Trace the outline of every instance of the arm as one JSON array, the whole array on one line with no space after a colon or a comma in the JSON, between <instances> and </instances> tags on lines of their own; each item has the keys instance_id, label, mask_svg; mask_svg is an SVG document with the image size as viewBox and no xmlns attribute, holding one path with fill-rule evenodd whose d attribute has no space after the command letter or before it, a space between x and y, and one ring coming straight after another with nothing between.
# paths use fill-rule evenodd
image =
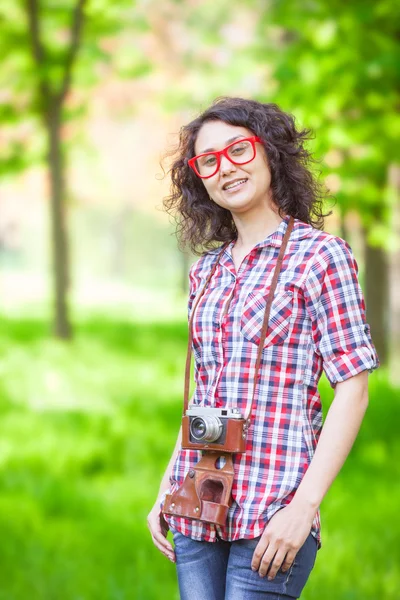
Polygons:
<instances>
[{"instance_id":1,"label":"arm","mask_svg":"<svg viewBox=\"0 0 400 600\"><path fill-rule=\"evenodd\" d=\"M345 460L354 442L368 403L368 372L378 367L379 360L372 342L365 316L365 303L358 279L358 267L349 245L339 238L329 237L323 240L314 257L305 279L304 290L305 305L311 324L311 337L315 353L322 357L323 367L331 386L335 389L335 396L323 427L315 453L291 503L273 516L267 525L254 554L252 565L263 574L267 572L269 564L273 561L269 575L272 579L281 565L283 570L287 570L291 565L297 552L309 534L318 507Z\"/></svg>"},{"instance_id":2,"label":"arm","mask_svg":"<svg viewBox=\"0 0 400 600\"><path fill-rule=\"evenodd\" d=\"M181 446L182 430L181 425L178 435L174 450L161 481L158 495L155 503L147 518L147 523L151 533L153 541L156 547L172 561L175 562L175 554L172 546L166 538L168 531L168 525L163 516L160 510L160 504L161 498L165 491L169 489L170 485L169 478L174 464ZM188 320L190 320L190 314L193 303L200 280L194 273L199 261L197 261L191 267L189 271L189 283L188 314Z\"/></svg>"},{"instance_id":3,"label":"arm","mask_svg":"<svg viewBox=\"0 0 400 600\"><path fill-rule=\"evenodd\" d=\"M359 374L343 382L336 383L335 396L327 415L313 459L292 501L300 507L314 517L322 500L345 461L352 447L355 440L368 405L368 372L364 371Z\"/></svg>"},{"instance_id":4,"label":"arm","mask_svg":"<svg viewBox=\"0 0 400 600\"><path fill-rule=\"evenodd\" d=\"M165 491L169 489L170 485L169 477L170 477L172 470L174 464L178 453L181 448L182 438L182 424L179 430L177 440L173 452L160 484L157 503L161 498Z\"/></svg>"},{"instance_id":5,"label":"arm","mask_svg":"<svg viewBox=\"0 0 400 600\"><path fill-rule=\"evenodd\" d=\"M175 447L167 467L161 481L158 495L155 503L147 518L147 524L151 534L153 542L158 549L173 562L175 561L175 556L173 548L169 541L166 538L168 531L168 526L160 510L160 501L163 494L170 486L169 478L178 453L181 446L182 427L180 427Z\"/></svg>"},{"instance_id":6,"label":"arm","mask_svg":"<svg viewBox=\"0 0 400 600\"><path fill-rule=\"evenodd\" d=\"M315 453L308 469L301 482L291 503L276 513L269 522L254 553L251 567L264 577L272 561L269 578L273 578L281 566L283 571L288 571L297 553L309 535L313 520L321 502L345 461L355 440L368 404L368 371L363 371L357 375L337 384L335 388L335 396L326 418Z\"/></svg>"}]
</instances>

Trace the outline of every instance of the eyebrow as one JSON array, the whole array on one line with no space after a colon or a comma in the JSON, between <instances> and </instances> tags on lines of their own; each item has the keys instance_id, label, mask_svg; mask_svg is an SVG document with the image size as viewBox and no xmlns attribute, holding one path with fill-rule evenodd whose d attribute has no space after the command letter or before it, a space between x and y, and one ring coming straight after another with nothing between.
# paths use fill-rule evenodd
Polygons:
<instances>
[{"instance_id":1,"label":"eyebrow","mask_svg":"<svg viewBox=\"0 0 400 600\"><path fill-rule=\"evenodd\" d=\"M226 141L226 145L228 145L234 141L240 138L244 138L247 137L243 134L240 135L236 136L235 136L231 138ZM209 152L215 151L215 149L211 147L211 148L204 149L203 151L199 152L199 154L203 154Z\"/></svg>"}]
</instances>

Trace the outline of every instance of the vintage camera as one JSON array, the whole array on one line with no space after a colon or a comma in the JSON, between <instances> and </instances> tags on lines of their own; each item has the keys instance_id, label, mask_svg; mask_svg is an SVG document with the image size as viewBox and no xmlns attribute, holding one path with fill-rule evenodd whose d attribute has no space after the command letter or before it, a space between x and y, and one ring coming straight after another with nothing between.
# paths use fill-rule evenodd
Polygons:
<instances>
[{"instance_id":1,"label":"vintage camera","mask_svg":"<svg viewBox=\"0 0 400 600\"><path fill-rule=\"evenodd\" d=\"M234 477L233 453L244 453L246 448L247 421L242 416L239 409L219 408L207 408L196 406L189 407L182 419L182 448L203 451L202 456L197 464L189 470L182 485L171 494L166 495L163 511L164 515L179 516L219 525L225 525L230 505L232 501L232 489Z\"/></svg>"},{"instance_id":2,"label":"vintage camera","mask_svg":"<svg viewBox=\"0 0 400 600\"><path fill-rule=\"evenodd\" d=\"M187 449L208 450L218 450L222 452L237 453L245 452L246 446L246 421L241 414L240 409L201 407L196 406L188 409L182 420L182 447Z\"/></svg>"},{"instance_id":3,"label":"vintage camera","mask_svg":"<svg viewBox=\"0 0 400 600\"><path fill-rule=\"evenodd\" d=\"M188 472L182 485L171 494L166 495L163 511L164 515L179 516L220 525L225 525L230 505L232 501L232 490L234 475L232 453L244 453L246 449L247 422L241 414L239 409L219 408L193 406L188 408L182 419L182 448L204 451L202 456L197 464Z\"/></svg>"}]
</instances>

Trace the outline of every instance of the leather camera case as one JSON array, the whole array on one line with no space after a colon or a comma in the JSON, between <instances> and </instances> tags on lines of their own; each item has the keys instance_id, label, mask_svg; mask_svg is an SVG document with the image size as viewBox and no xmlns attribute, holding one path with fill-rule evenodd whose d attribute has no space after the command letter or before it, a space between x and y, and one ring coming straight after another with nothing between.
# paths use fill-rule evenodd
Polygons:
<instances>
[{"instance_id":1,"label":"leather camera case","mask_svg":"<svg viewBox=\"0 0 400 600\"><path fill-rule=\"evenodd\" d=\"M217 524L221 526L225 525L229 508L232 502L231 493L234 475L232 455L218 452L207 452L196 465L186 476L183 484L173 493L166 496L162 512L166 515L182 517ZM225 459L225 464L220 468L216 469L216 462L222 455Z\"/></svg>"}]
</instances>

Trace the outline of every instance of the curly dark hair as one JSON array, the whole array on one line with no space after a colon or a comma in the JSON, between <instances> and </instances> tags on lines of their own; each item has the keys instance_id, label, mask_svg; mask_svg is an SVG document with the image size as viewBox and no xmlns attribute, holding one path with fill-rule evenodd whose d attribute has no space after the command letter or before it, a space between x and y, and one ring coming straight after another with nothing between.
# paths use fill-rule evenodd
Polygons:
<instances>
[{"instance_id":1,"label":"curly dark hair","mask_svg":"<svg viewBox=\"0 0 400 600\"><path fill-rule=\"evenodd\" d=\"M317 162L305 147L304 143L312 137L310 129L296 130L294 117L283 111L274 103L262 103L254 100L232 97L220 97L195 119L180 129L178 147L164 157L174 157L169 172L171 176L171 193L163 201L164 208L175 220L179 245L182 250L188 245L194 254L200 255L217 246L216 242L229 242L236 238L237 230L230 211L219 206L210 199L202 181L188 165L188 160L195 155L195 143L199 130L206 122L219 120L231 125L245 127L261 138L266 152L271 173L271 188L273 200L279 210L279 214L288 214L319 229L323 228L323 219L331 213L324 214L322 210L322 202L328 195L326 188L316 179L310 169L311 164Z\"/></svg>"}]
</instances>

